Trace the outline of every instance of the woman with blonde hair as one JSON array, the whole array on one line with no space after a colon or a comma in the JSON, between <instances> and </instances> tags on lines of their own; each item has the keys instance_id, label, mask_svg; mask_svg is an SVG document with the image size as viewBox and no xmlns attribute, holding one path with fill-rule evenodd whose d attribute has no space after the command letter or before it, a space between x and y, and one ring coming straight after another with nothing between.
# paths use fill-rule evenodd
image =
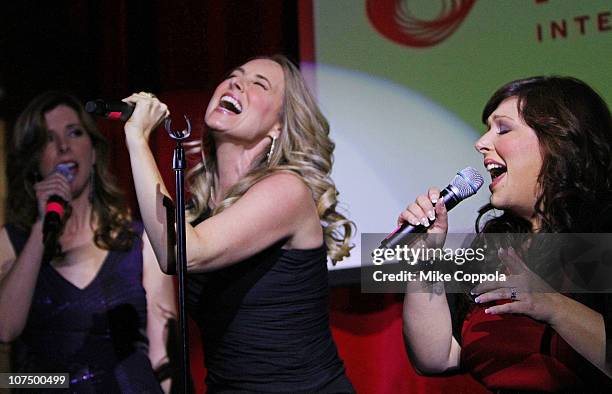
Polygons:
<instances>
[{"instance_id":1,"label":"woman with blonde hair","mask_svg":"<svg viewBox=\"0 0 612 394\"><path fill-rule=\"evenodd\" d=\"M335 210L337 192L330 177L334 144L329 138L329 126L309 92L298 69L283 56L254 58L234 69L216 89L206 110L205 121L209 131L202 139L202 163L191 172L193 203L189 213L194 225L187 226L188 300L191 315L199 323L203 336L208 387L211 392L234 390L265 392L353 392L352 387L346 377L329 329L328 308L327 254L335 262L348 255L352 223ZM167 270L167 232L162 203L168 194L147 144L149 134L170 112L151 94L139 93L124 100L137 105L125 128L138 198L146 229L163 269Z\"/></svg>"}]
</instances>

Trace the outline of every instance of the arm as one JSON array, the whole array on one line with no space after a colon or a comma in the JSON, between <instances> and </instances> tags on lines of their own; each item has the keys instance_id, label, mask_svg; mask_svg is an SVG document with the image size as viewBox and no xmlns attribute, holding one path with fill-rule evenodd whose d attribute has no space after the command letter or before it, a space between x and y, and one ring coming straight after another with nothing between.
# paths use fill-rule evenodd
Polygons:
<instances>
[{"instance_id":1,"label":"arm","mask_svg":"<svg viewBox=\"0 0 612 394\"><path fill-rule=\"evenodd\" d=\"M233 205L222 212L199 224L187 237L188 251L188 268L192 271L203 271L217 269L245 259L263 250L280 240L286 239L285 247L304 249L318 247L323 241L321 224L309 189L298 177L288 173L278 173L265 178L254 185L237 201Z\"/></svg>"},{"instance_id":2,"label":"arm","mask_svg":"<svg viewBox=\"0 0 612 394\"><path fill-rule=\"evenodd\" d=\"M519 301L498 305L489 308L484 312L492 314L515 313L523 314L538 320L548 322L551 326L571 347L608 376L612 378L612 365L606 362L606 336L603 315L580 303L559 293L549 293L531 294L519 293ZM497 292L498 296L492 293L484 299L479 297L478 302L486 302L490 299L505 299L505 290Z\"/></svg>"},{"instance_id":3,"label":"arm","mask_svg":"<svg viewBox=\"0 0 612 394\"><path fill-rule=\"evenodd\" d=\"M403 312L403 331L407 352L415 369L420 373L427 374L439 373L458 368L460 359L460 346L452 334L451 316L442 283L433 284L432 289L417 288L418 283L409 283L404 301Z\"/></svg>"},{"instance_id":4,"label":"arm","mask_svg":"<svg viewBox=\"0 0 612 394\"><path fill-rule=\"evenodd\" d=\"M17 256L8 236L6 229L2 228L0 235L0 342L10 342L20 335L26 324L40 268L44 250L42 228L42 214L45 210L45 205L49 197L55 194L67 201L71 201L70 185L63 175L56 172L34 185L38 203L39 217L30 230L30 234L24 247L19 256Z\"/></svg>"},{"instance_id":5,"label":"arm","mask_svg":"<svg viewBox=\"0 0 612 394\"><path fill-rule=\"evenodd\" d=\"M407 352L416 370L420 373L439 373L458 368L460 360L460 346L453 336L452 329L451 315L442 283L435 283L431 289L426 289L420 282L409 282L407 286L403 310L403 331ZM443 202L439 197L439 189L431 188L427 196L421 195L400 216L398 223L407 222L413 225L421 224L428 226L428 234L446 234L448 226L446 209Z\"/></svg>"},{"instance_id":6,"label":"arm","mask_svg":"<svg viewBox=\"0 0 612 394\"><path fill-rule=\"evenodd\" d=\"M484 313L495 314L516 313L526 315L536 320L548 323L571 347L606 374L612 378L612 365L606 362L606 331L602 314L595 311L575 300L555 291L530 270L514 250L510 248L499 252L499 256L506 265L511 274L503 285L495 282L479 284L472 292L480 295L474 300L479 303L485 303L498 300L507 300L512 298L512 287L516 293L514 302L492 306L486 309Z\"/></svg>"},{"instance_id":7,"label":"arm","mask_svg":"<svg viewBox=\"0 0 612 394\"><path fill-rule=\"evenodd\" d=\"M253 186L231 207L194 227L186 225L188 269L193 272L217 269L249 257L278 241L287 238L287 247L306 248L319 246L322 242L321 227L315 205L308 187L298 177L285 173L280 173L265 178ZM130 156L137 196L145 228L161 267L166 272L167 253L166 218L163 198L169 196L147 142L150 132L168 112L165 106L155 99L133 95L128 100L137 104L135 111L126 126L126 139Z\"/></svg>"},{"instance_id":8,"label":"arm","mask_svg":"<svg viewBox=\"0 0 612 394\"><path fill-rule=\"evenodd\" d=\"M19 336L25 326L29 312L43 255L42 230L42 224L39 220L32 228L30 235L21 254L17 257L8 236L6 229L2 228L0 235L0 278L0 342L10 342Z\"/></svg>"},{"instance_id":9,"label":"arm","mask_svg":"<svg viewBox=\"0 0 612 394\"><path fill-rule=\"evenodd\" d=\"M557 293L549 294L553 299L553 310L556 310L550 321L552 328L573 348L584 357L601 370L608 376L612 378L612 364L606 362L606 336L603 315L572 299Z\"/></svg>"},{"instance_id":10,"label":"arm","mask_svg":"<svg viewBox=\"0 0 612 394\"><path fill-rule=\"evenodd\" d=\"M169 362L167 349L168 341L169 324L173 324L172 320L176 321L177 317L174 286L172 277L167 276L162 273L158 266L150 243L145 232L143 235L143 286L146 292L147 310L147 335L149 342L149 357L154 370ZM170 380L164 380L162 386L165 392L169 392L171 383Z\"/></svg>"},{"instance_id":11,"label":"arm","mask_svg":"<svg viewBox=\"0 0 612 394\"><path fill-rule=\"evenodd\" d=\"M132 103L136 105L134 112L125 126L126 142L129 153L136 193L139 206L145 228L159 265L163 272L167 272L168 257L167 242L167 222L163 200L169 196L148 144L150 134L163 118L167 117L169 113L166 106L154 98L146 97L141 94L134 94L123 101ZM190 231L189 224L186 231Z\"/></svg>"}]
</instances>

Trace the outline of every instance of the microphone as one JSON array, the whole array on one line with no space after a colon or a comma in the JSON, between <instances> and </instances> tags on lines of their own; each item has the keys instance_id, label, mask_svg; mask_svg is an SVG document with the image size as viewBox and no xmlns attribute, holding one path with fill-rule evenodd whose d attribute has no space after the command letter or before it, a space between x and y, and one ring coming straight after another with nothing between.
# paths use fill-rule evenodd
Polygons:
<instances>
[{"instance_id":1,"label":"microphone","mask_svg":"<svg viewBox=\"0 0 612 394\"><path fill-rule=\"evenodd\" d=\"M110 101L108 102L101 99L86 102L85 109L87 112L95 115L104 117L108 119L126 121L130 118L134 110L134 105L129 104L121 101Z\"/></svg>"},{"instance_id":2,"label":"microphone","mask_svg":"<svg viewBox=\"0 0 612 394\"><path fill-rule=\"evenodd\" d=\"M476 193L484 183L484 179L478 171L471 167L467 167L457 173L448 186L441 191L440 196L444 201L447 211L451 210L460 202ZM425 233L428 227L421 225L414 226L408 223L404 223L386 237L380 244L379 248L393 248L402 242L404 238L410 234Z\"/></svg>"},{"instance_id":3,"label":"microphone","mask_svg":"<svg viewBox=\"0 0 612 394\"><path fill-rule=\"evenodd\" d=\"M45 209L45 215L43 225L43 243L47 245L51 243L55 243L58 239L66 209L67 203L63 198L57 195L51 195L47 201ZM70 170L71 165L65 163L61 163L56 166L55 171L61 173L70 183L74 177Z\"/></svg>"}]
</instances>

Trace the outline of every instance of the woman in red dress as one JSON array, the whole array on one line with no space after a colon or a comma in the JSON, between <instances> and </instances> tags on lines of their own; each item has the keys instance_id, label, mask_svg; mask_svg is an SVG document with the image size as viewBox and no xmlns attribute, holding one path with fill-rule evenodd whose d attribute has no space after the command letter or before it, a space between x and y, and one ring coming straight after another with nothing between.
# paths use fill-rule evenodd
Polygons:
<instances>
[{"instance_id":1,"label":"woman in red dress","mask_svg":"<svg viewBox=\"0 0 612 394\"><path fill-rule=\"evenodd\" d=\"M548 285L533 273L526 261L527 248L499 247L498 258L509 268L507 282L484 282L470 290L474 298L460 297L459 307L450 301L440 283L433 286L439 291L407 291L404 306L404 333L408 352L415 367L422 373L440 373L460 369L468 371L489 389L497 392L512 391L548 391L610 392L612 369L612 300L610 293L588 294L559 293L551 288L543 292L541 286ZM499 89L486 104L482 117L488 131L474 144L492 178L490 203L482 209L476 226L481 233L505 233L508 240L518 234L568 233L609 233L612 226L612 200L609 195L612 185L612 122L609 109L601 97L582 81L567 77L534 77L511 82ZM447 234L447 213L437 188L431 188L426 195L419 196L400 216L400 221L415 225L426 223L429 233Z\"/></svg>"}]
</instances>

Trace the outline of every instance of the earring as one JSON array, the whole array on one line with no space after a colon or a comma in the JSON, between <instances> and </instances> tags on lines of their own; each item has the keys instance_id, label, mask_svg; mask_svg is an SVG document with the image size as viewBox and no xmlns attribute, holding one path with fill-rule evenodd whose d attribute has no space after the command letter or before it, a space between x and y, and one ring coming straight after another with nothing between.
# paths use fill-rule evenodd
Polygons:
<instances>
[{"instance_id":1,"label":"earring","mask_svg":"<svg viewBox=\"0 0 612 394\"><path fill-rule=\"evenodd\" d=\"M272 136L268 136L272 139L272 143L271 143L269 152L267 154L267 163L269 164L271 160L272 156L274 152L275 146L275 142L277 138L278 137Z\"/></svg>"}]
</instances>

